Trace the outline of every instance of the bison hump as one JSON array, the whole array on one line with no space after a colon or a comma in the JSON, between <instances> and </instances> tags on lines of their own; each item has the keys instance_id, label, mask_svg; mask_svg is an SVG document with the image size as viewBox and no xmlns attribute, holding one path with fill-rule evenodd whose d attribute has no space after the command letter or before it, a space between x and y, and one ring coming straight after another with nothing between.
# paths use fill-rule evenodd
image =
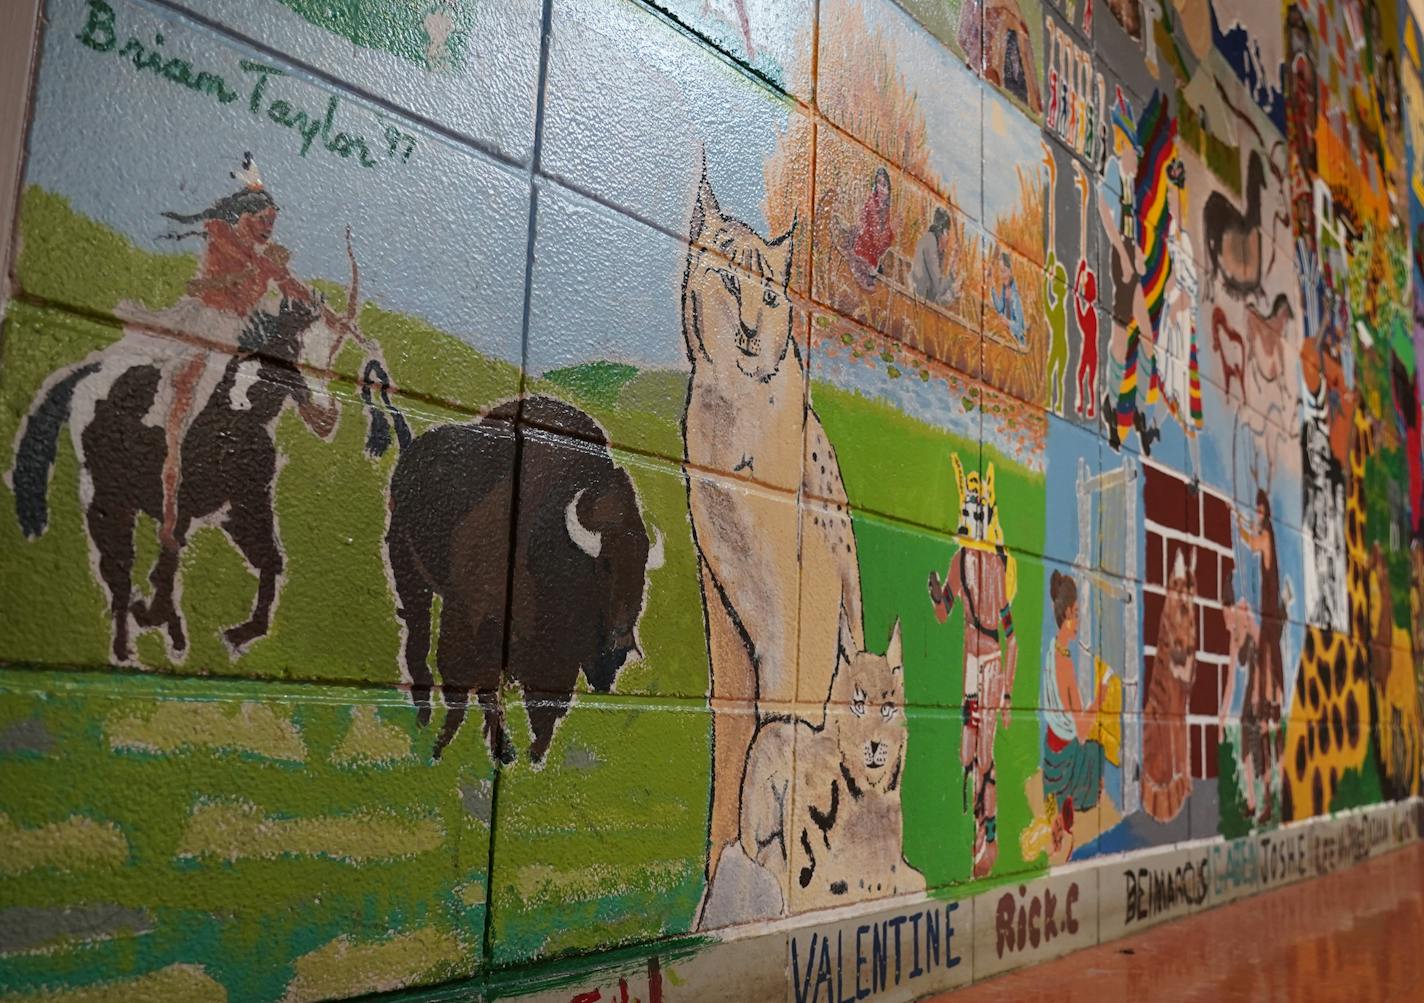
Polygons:
<instances>
[{"instance_id":1,"label":"bison hump","mask_svg":"<svg viewBox=\"0 0 1424 1003\"><path fill-rule=\"evenodd\" d=\"M525 423L592 442L599 445L607 445L607 438L603 430L590 415L569 403L547 396L534 396L523 401L522 418ZM513 417L514 402L510 402L489 413L493 417L502 411L509 411L509 418Z\"/></svg>"}]
</instances>

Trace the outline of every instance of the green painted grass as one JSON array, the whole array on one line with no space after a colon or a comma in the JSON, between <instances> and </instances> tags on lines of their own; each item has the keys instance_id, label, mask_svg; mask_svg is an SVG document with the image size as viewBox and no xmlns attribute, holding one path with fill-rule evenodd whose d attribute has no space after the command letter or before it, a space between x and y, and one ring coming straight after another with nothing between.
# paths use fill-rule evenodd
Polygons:
<instances>
[{"instance_id":1,"label":"green painted grass","mask_svg":"<svg viewBox=\"0 0 1424 1003\"><path fill-rule=\"evenodd\" d=\"M137 973L196 959L237 997L280 998L297 960L343 934L359 940L434 925L465 945L464 963L449 974L473 974L480 955L484 910L459 901L456 884L485 881L489 832L452 794L493 775L480 744L460 742L439 765L428 762L429 732L418 732L411 708L395 701L366 707L382 727L401 731L424 755L414 764L353 767L336 752L353 730L352 704L371 700L369 691L264 685L258 688L247 735L232 721L222 751L171 740L185 727L173 714L184 707L222 708L241 721L241 705L255 699L252 683L45 673L37 670L8 670L0 676L1 731L35 721L60 755L8 754L0 758L0 776L10 825L31 830L73 819L97 819L116 829L128 853L99 873L36 861L6 881L6 905L56 909L79 903L113 904L150 911L157 921L151 933L84 944L46 954L0 958L0 980L13 989L61 981L83 984L122 970ZM252 752L272 733L273 720L300 735L309 754L298 763ZM254 806L244 826L212 827L216 815L237 805ZM151 722L150 749L134 746L132 721Z\"/></svg>"},{"instance_id":2,"label":"green painted grass","mask_svg":"<svg viewBox=\"0 0 1424 1003\"><path fill-rule=\"evenodd\" d=\"M30 295L85 312L107 313L122 299L134 299L156 309L176 303L197 266L197 256L188 253L158 254L135 248L124 236L74 211L65 197L31 185L22 193L19 216L19 252L14 266L20 289Z\"/></svg>"}]
</instances>

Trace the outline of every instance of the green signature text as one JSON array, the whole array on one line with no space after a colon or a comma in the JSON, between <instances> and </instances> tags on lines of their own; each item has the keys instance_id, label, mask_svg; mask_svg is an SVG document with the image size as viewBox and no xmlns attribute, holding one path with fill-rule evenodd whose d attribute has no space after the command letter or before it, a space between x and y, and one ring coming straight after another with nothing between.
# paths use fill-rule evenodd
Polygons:
<instances>
[{"instance_id":1,"label":"green signature text","mask_svg":"<svg viewBox=\"0 0 1424 1003\"><path fill-rule=\"evenodd\" d=\"M166 53L164 36L157 32L149 44L132 35L120 46L115 10L104 0L89 0L85 23L75 38L90 50L101 53L114 53L139 71L212 98L222 105L235 103L245 90L251 114L295 133L300 142L300 154L304 157L315 147L370 169L384 161L408 162L415 150L416 138L391 122L383 122L384 130L378 139L336 128L341 101L336 95L328 96L323 109L304 108L288 96L280 96L275 80L287 76L285 69L243 58L239 63L242 79L233 82L216 72L196 70L188 59Z\"/></svg>"}]
</instances>

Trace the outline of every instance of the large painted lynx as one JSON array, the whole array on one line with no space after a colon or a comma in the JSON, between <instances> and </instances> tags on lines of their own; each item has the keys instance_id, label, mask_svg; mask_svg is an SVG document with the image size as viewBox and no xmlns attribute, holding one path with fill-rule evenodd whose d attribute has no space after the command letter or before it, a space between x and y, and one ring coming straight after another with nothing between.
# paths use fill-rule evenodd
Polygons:
<instances>
[{"instance_id":1,"label":"large painted lynx","mask_svg":"<svg viewBox=\"0 0 1424 1003\"><path fill-rule=\"evenodd\" d=\"M796 665L834 667L842 595L859 651L861 639L861 597L856 549L838 463L817 417L807 406L805 370L795 337L788 288L793 259L795 226L774 240L766 240L744 223L723 214L705 174L700 183L689 227L690 246L683 284L683 328L692 374L683 424L690 511L708 623L714 750L708 877L715 871L721 848L738 837L737 795L747 752L764 704L796 699ZM819 499L828 511L800 521L791 491ZM819 696L827 691L829 675L800 679L799 691ZM707 472L731 472L782 492L740 487L732 478L703 476ZM758 714L723 712L749 700L757 702Z\"/></svg>"},{"instance_id":2,"label":"large painted lynx","mask_svg":"<svg viewBox=\"0 0 1424 1003\"><path fill-rule=\"evenodd\" d=\"M703 927L715 927L924 890L924 877L903 859L900 783L908 741L903 708L903 660L899 622L894 625L884 656L856 650L848 619L843 613L834 674L822 725L787 717L763 720L750 747L741 791L739 840L724 846L718 871L708 890L701 919Z\"/></svg>"}]
</instances>

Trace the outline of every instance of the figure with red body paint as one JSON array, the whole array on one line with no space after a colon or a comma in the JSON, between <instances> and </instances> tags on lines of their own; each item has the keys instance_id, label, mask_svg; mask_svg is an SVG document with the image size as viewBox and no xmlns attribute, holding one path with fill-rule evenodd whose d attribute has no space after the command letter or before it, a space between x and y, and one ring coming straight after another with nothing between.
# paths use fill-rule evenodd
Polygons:
<instances>
[{"instance_id":1,"label":"figure with red body paint","mask_svg":"<svg viewBox=\"0 0 1424 1003\"><path fill-rule=\"evenodd\" d=\"M1077 414L1093 419L1096 415L1096 390L1098 374L1098 336L1099 328L1096 304L1098 292L1096 271L1089 265L1087 240L1089 215L1088 206L1090 184L1081 164L1075 160L1073 165L1075 174L1074 183L1080 194L1080 227L1079 258L1074 281L1074 310L1080 336L1079 361L1075 377Z\"/></svg>"}]
</instances>

